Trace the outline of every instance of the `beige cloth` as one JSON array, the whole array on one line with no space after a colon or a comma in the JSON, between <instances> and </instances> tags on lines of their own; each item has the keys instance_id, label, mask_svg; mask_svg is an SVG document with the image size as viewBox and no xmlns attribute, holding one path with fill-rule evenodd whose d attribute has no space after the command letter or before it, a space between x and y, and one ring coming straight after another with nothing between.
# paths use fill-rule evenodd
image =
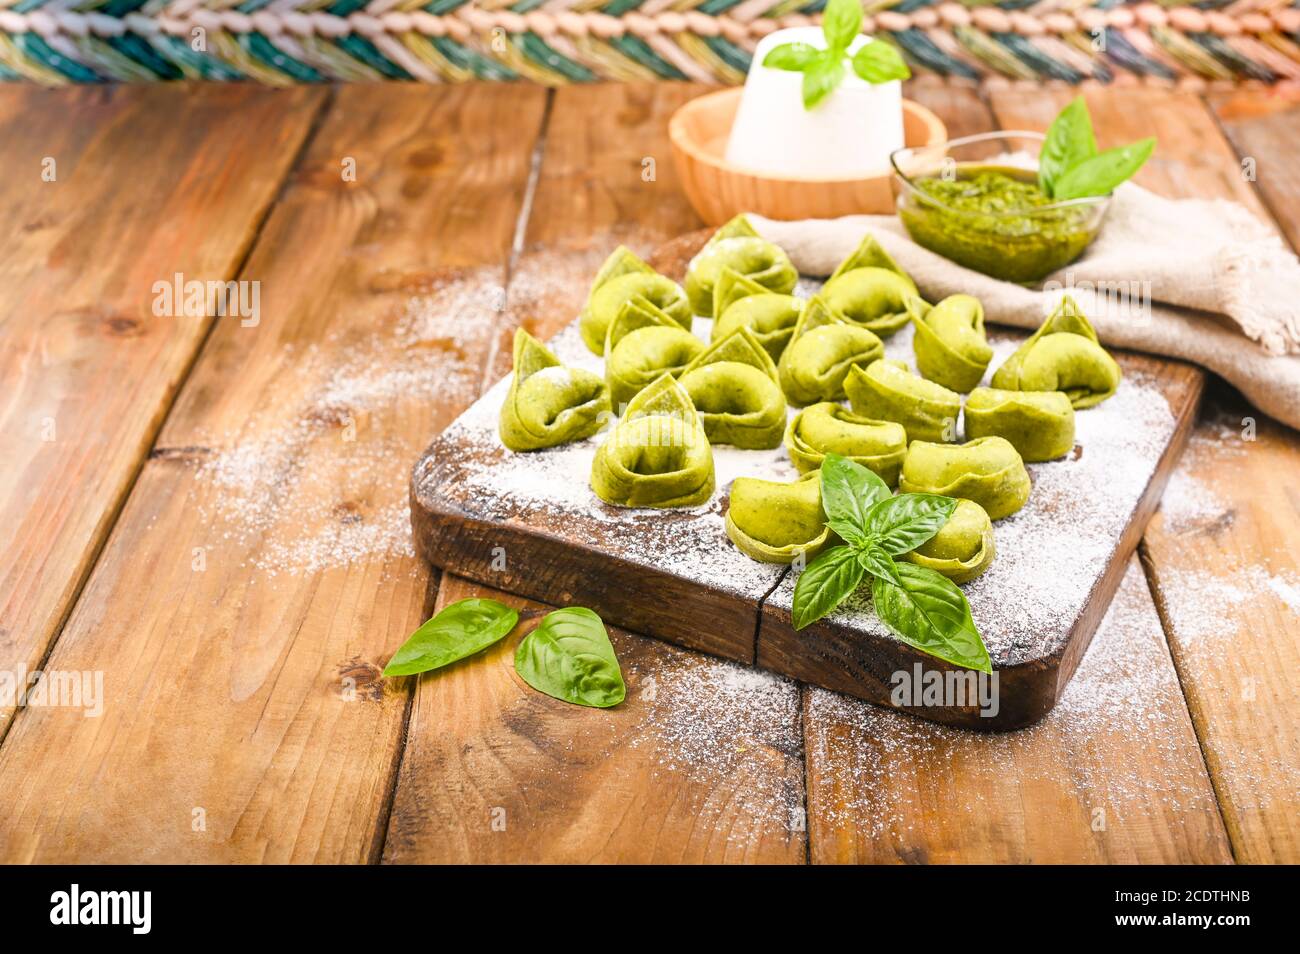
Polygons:
<instances>
[{"instance_id":1,"label":"beige cloth","mask_svg":"<svg viewBox=\"0 0 1300 954\"><path fill-rule=\"evenodd\" d=\"M851 216L838 219L785 222L750 216L757 231L786 250L801 273L827 276L869 231L914 279L923 295L932 302L961 291L980 298L990 322L1035 329L1063 294L1071 294L1093 321L1101 340L1110 345L1179 358L1215 371L1238 388L1258 408L1294 428L1300 428L1300 264L1272 230L1239 205L1221 200L1168 200L1130 183L1118 189L1100 235L1084 257L1049 278L1039 290L1000 281L962 267L913 243L895 216Z\"/></svg>"}]
</instances>

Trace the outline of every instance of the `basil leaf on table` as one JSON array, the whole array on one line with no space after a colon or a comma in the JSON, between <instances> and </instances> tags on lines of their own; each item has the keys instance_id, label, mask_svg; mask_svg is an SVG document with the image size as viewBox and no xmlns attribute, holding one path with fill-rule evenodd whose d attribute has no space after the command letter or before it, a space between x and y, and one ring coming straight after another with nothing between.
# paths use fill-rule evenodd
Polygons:
<instances>
[{"instance_id":1,"label":"basil leaf on table","mask_svg":"<svg viewBox=\"0 0 1300 954\"><path fill-rule=\"evenodd\" d=\"M625 700L626 690L617 658L602 621L594 611L582 607L572 607L551 612L520 642L515 655L515 670L526 683L535 689L560 700L578 705L605 708L617 705Z\"/></svg>"},{"instance_id":2,"label":"basil leaf on table","mask_svg":"<svg viewBox=\"0 0 1300 954\"><path fill-rule=\"evenodd\" d=\"M792 619L795 630L802 629L831 612L841 601L856 589L861 582L865 572L853 547L839 546L824 551L803 570L796 583L792 605Z\"/></svg>"},{"instance_id":3,"label":"basil leaf on table","mask_svg":"<svg viewBox=\"0 0 1300 954\"><path fill-rule=\"evenodd\" d=\"M832 49L821 53L802 73L802 97L805 109L811 109L817 105L839 85L844 75L844 68L842 60L842 51Z\"/></svg>"},{"instance_id":4,"label":"basil leaf on table","mask_svg":"<svg viewBox=\"0 0 1300 954\"><path fill-rule=\"evenodd\" d=\"M864 525L870 540L891 555L899 555L915 549L929 540L945 525L957 506L955 498L925 493L907 493L885 499L876 504L867 516Z\"/></svg>"},{"instance_id":5,"label":"basil leaf on table","mask_svg":"<svg viewBox=\"0 0 1300 954\"><path fill-rule=\"evenodd\" d=\"M856 549L858 558L864 569L875 578L880 578L899 586L903 583L898 573L896 564L891 555L874 543Z\"/></svg>"},{"instance_id":6,"label":"basil leaf on table","mask_svg":"<svg viewBox=\"0 0 1300 954\"><path fill-rule=\"evenodd\" d=\"M471 598L451 603L417 629L392 657L382 673L384 677L416 674L440 668L480 651L497 642L511 631L518 621L518 612L495 600Z\"/></svg>"},{"instance_id":7,"label":"basil leaf on table","mask_svg":"<svg viewBox=\"0 0 1300 954\"><path fill-rule=\"evenodd\" d=\"M792 42L778 45L769 51L764 58L762 66L789 71L801 71L807 68L820 55L820 51L810 44L801 42Z\"/></svg>"},{"instance_id":8,"label":"basil leaf on table","mask_svg":"<svg viewBox=\"0 0 1300 954\"><path fill-rule=\"evenodd\" d=\"M1097 147L1088 109L1083 96L1078 96L1059 113L1050 126L1040 152L1038 174L1039 187L1050 197L1056 197L1055 187L1058 180L1066 171L1097 154Z\"/></svg>"},{"instance_id":9,"label":"basil leaf on table","mask_svg":"<svg viewBox=\"0 0 1300 954\"><path fill-rule=\"evenodd\" d=\"M852 58L852 67L855 74L868 83L878 84L896 80L905 80L911 76L910 70L899 52L889 43L877 40L863 45Z\"/></svg>"},{"instance_id":10,"label":"basil leaf on table","mask_svg":"<svg viewBox=\"0 0 1300 954\"><path fill-rule=\"evenodd\" d=\"M1133 176L1149 157L1157 144L1153 136L1131 144L1104 151L1068 169L1055 182L1054 198L1064 200L1107 195L1119 185Z\"/></svg>"},{"instance_id":11,"label":"basil leaf on table","mask_svg":"<svg viewBox=\"0 0 1300 954\"><path fill-rule=\"evenodd\" d=\"M835 59L839 60L840 56L860 33L863 19L863 12L859 0L829 0L823 12L822 29L830 51L836 54Z\"/></svg>"},{"instance_id":12,"label":"basil leaf on table","mask_svg":"<svg viewBox=\"0 0 1300 954\"><path fill-rule=\"evenodd\" d=\"M878 502L892 496L889 487L880 477L867 468L835 453L827 453L820 469L820 487L823 510L832 529L846 540L850 539L842 528L857 528L856 537L861 537L867 532L866 515Z\"/></svg>"},{"instance_id":13,"label":"basil leaf on table","mask_svg":"<svg viewBox=\"0 0 1300 954\"><path fill-rule=\"evenodd\" d=\"M902 585L896 585L877 577L873 579L873 600L876 613L883 623L904 642L936 657L962 667L992 673L990 657L972 618L968 602L959 588L940 573L906 562L895 564Z\"/></svg>"}]
</instances>

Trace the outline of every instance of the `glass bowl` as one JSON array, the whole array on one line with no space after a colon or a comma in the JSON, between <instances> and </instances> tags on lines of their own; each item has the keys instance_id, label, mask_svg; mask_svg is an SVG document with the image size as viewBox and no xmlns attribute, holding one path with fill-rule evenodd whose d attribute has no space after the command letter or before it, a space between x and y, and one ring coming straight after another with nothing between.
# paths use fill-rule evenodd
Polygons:
<instances>
[{"instance_id":1,"label":"glass bowl","mask_svg":"<svg viewBox=\"0 0 1300 954\"><path fill-rule=\"evenodd\" d=\"M1007 131L963 137L934 145L900 149L891 154L897 213L915 242L962 265L1000 279L1025 284L1034 283L1078 258L1097 235L1110 202L1110 195L1029 205L994 201L977 210L954 206L955 187L951 183L971 180L985 172L999 172L1028 183L1036 183L1038 154L1045 137L1035 132Z\"/></svg>"}]
</instances>

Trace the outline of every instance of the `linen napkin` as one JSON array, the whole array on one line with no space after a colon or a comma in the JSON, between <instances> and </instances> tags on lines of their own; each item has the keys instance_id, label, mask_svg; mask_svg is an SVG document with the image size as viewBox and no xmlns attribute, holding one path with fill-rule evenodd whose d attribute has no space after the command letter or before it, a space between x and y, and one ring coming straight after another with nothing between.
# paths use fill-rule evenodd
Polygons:
<instances>
[{"instance_id":1,"label":"linen napkin","mask_svg":"<svg viewBox=\"0 0 1300 954\"><path fill-rule=\"evenodd\" d=\"M831 220L777 221L751 214L750 220L762 236L782 246L801 273L827 276L869 231L914 279L923 296L932 303L957 292L971 294L982 300L988 321L1033 330L1065 294L1074 296L1105 344L1182 359L1216 372L1237 387L1258 409L1300 430L1300 263L1271 229L1238 204L1222 200L1170 200L1128 182L1117 190L1100 235L1083 257L1032 288L1001 281L963 267L912 242L896 216L860 215Z\"/></svg>"}]
</instances>

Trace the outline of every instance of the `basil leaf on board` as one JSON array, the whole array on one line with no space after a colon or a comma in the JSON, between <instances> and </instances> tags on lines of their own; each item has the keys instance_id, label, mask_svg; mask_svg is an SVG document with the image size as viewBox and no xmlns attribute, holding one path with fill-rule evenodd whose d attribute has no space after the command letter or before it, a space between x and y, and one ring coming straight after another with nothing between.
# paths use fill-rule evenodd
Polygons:
<instances>
[{"instance_id":1,"label":"basil leaf on board","mask_svg":"<svg viewBox=\"0 0 1300 954\"><path fill-rule=\"evenodd\" d=\"M959 588L945 577L935 571L906 562L895 564L902 585L896 585L877 577L873 579L873 599L875 611L882 622L904 642L938 658L962 667L992 673L990 657L972 618L968 602Z\"/></svg>"},{"instance_id":2,"label":"basil leaf on board","mask_svg":"<svg viewBox=\"0 0 1300 954\"><path fill-rule=\"evenodd\" d=\"M872 543L879 546L890 555L899 555L915 549L933 537L945 524L957 506L955 498L925 493L905 493L876 503L867 516L864 526Z\"/></svg>"},{"instance_id":3,"label":"basil leaf on board","mask_svg":"<svg viewBox=\"0 0 1300 954\"><path fill-rule=\"evenodd\" d=\"M1056 197L1055 188L1057 182L1066 171L1098 153L1090 115L1083 96L1078 96L1057 115L1049 128L1039 156L1038 176L1039 186L1050 197Z\"/></svg>"},{"instance_id":4,"label":"basil leaf on board","mask_svg":"<svg viewBox=\"0 0 1300 954\"><path fill-rule=\"evenodd\" d=\"M792 619L795 630L800 630L828 614L861 583L865 571L852 547L838 546L824 551L804 569L797 580L792 602Z\"/></svg>"},{"instance_id":5,"label":"basil leaf on board","mask_svg":"<svg viewBox=\"0 0 1300 954\"><path fill-rule=\"evenodd\" d=\"M1137 172L1154 150L1157 141L1153 136L1134 143L1102 152L1065 171L1055 182L1054 198L1064 200L1107 195Z\"/></svg>"},{"instance_id":6,"label":"basil leaf on board","mask_svg":"<svg viewBox=\"0 0 1300 954\"><path fill-rule=\"evenodd\" d=\"M511 631L518 621L518 612L495 600L471 598L451 603L417 629L395 653L383 671L384 677L415 674L440 668L484 649L498 641Z\"/></svg>"},{"instance_id":7,"label":"basil leaf on board","mask_svg":"<svg viewBox=\"0 0 1300 954\"><path fill-rule=\"evenodd\" d=\"M520 643L515 654L515 670L526 683L535 689L560 700L579 705L603 708L614 706L624 701L626 690L617 658L602 621L594 611L582 607L572 607L550 612Z\"/></svg>"},{"instance_id":8,"label":"basil leaf on board","mask_svg":"<svg viewBox=\"0 0 1300 954\"><path fill-rule=\"evenodd\" d=\"M763 61L762 65L766 67L790 71L801 71L807 68L820 55L820 51L810 44L801 42L792 42L778 45L768 52Z\"/></svg>"},{"instance_id":9,"label":"basil leaf on board","mask_svg":"<svg viewBox=\"0 0 1300 954\"><path fill-rule=\"evenodd\" d=\"M856 538L865 535L867 514L878 502L892 496L889 487L880 477L867 468L835 453L827 453L820 468L820 487L823 510L832 529L846 540L851 539L840 530L840 526L857 528Z\"/></svg>"},{"instance_id":10,"label":"basil leaf on board","mask_svg":"<svg viewBox=\"0 0 1300 954\"><path fill-rule=\"evenodd\" d=\"M870 541L869 535L858 525L841 519L830 519L825 522L829 528L846 543L852 546L859 547L868 545Z\"/></svg>"},{"instance_id":11,"label":"basil leaf on board","mask_svg":"<svg viewBox=\"0 0 1300 954\"><path fill-rule=\"evenodd\" d=\"M840 56L860 33L863 19L863 13L859 0L829 0L824 10L822 26L829 50L837 54L834 58L838 61Z\"/></svg>"},{"instance_id":12,"label":"basil leaf on board","mask_svg":"<svg viewBox=\"0 0 1300 954\"><path fill-rule=\"evenodd\" d=\"M869 575L875 578L883 579L898 586L902 586L902 581L899 576L895 562L890 554L874 543L857 549L858 560Z\"/></svg>"},{"instance_id":13,"label":"basil leaf on board","mask_svg":"<svg viewBox=\"0 0 1300 954\"><path fill-rule=\"evenodd\" d=\"M905 80L911 76L910 70L897 49L887 42L876 40L863 45L852 58L853 73L868 83L878 84L896 80Z\"/></svg>"},{"instance_id":14,"label":"basil leaf on board","mask_svg":"<svg viewBox=\"0 0 1300 954\"><path fill-rule=\"evenodd\" d=\"M841 50L821 51L817 57L802 73L802 96L805 109L812 109L834 90L843 79L844 69Z\"/></svg>"}]
</instances>

